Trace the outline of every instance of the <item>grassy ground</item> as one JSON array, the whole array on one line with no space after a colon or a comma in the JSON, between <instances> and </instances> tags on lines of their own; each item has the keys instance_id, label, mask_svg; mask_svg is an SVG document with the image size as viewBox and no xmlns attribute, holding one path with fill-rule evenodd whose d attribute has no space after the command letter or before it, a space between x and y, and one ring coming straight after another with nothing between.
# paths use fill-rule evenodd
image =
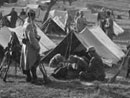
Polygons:
<instances>
[{"instance_id":1,"label":"grassy ground","mask_svg":"<svg viewBox=\"0 0 130 98\"><path fill-rule=\"evenodd\" d=\"M52 77L50 77L51 81L49 84L44 84L40 82L40 84L36 84L38 85L27 83L25 80L25 76L21 73L20 69L19 72L18 70L17 77L15 77L14 68L11 67L11 68L9 71L10 76L6 79L8 79L7 83L4 83L0 78L0 98L129 98L130 94L130 88L129 83L130 85L130 80L124 78L126 71L125 69L123 70L115 83L110 83L94 81L93 83L81 82L77 79L78 80L69 80L65 81L61 80L57 80ZM127 42L130 38L130 29L129 31L130 24L130 20L128 19L128 15L127 11L130 7L129 5L130 1L128 0L82 0L77 1L79 2L74 2L72 6L79 6L79 7L88 5L97 6L104 6L109 8L114 9L115 14L118 15L118 14L122 16L123 18L124 19L117 20L116 19L117 23L125 29L125 33L115 38L115 40L119 40L119 45L127 45ZM117 67L115 68L111 68L106 70L107 77L112 77L117 71ZM46 67L49 76L53 70L48 67ZM38 70L38 75L41 82L42 80L42 76L40 72ZM54 41L57 43L62 40L60 39L58 39ZM62 6L63 5L62 2L58 3ZM68 4L65 5L68 6Z\"/></svg>"}]
</instances>

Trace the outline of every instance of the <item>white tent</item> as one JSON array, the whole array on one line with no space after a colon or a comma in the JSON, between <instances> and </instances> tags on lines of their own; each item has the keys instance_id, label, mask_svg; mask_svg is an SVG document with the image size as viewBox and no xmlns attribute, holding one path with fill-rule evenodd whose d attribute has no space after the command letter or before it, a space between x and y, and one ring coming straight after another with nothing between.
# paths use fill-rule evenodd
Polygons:
<instances>
[{"instance_id":1,"label":"white tent","mask_svg":"<svg viewBox=\"0 0 130 98\"><path fill-rule=\"evenodd\" d=\"M7 27L4 27L0 29L0 43L5 49L7 47L11 36L11 32L9 31Z\"/></svg>"},{"instance_id":2,"label":"white tent","mask_svg":"<svg viewBox=\"0 0 130 98\"><path fill-rule=\"evenodd\" d=\"M40 49L41 47L40 53L43 53L51 49L55 48L56 44L52 41L42 32L40 28L36 25L38 34L41 38L40 41ZM9 28L9 30L15 32L17 35L20 41L22 41L23 35L23 34L28 23L24 22L26 23L22 26L19 26L15 28Z\"/></svg>"},{"instance_id":3,"label":"white tent","mask_svg":"<svg viewBox=\"0 0 130 98\"><path fill-rule=\"evenodd\" d=\"M119 36L117 35L124 33L124 31L122 27L120 26L114 21L114 31L115 35ZM90 14L86 15L87 20L91 22L95 22L96 24L97 20L97 15L99 14L95 13L97 14Z\"/></svg>"},{"instance_id":4,"label":"white tent","mask_svg":"<svg viewBox=\"0 0 130 98\"><path fill-rule=\"evenodd\" d=\"M78 53L78 52L80 53L85 47L86 49L90 46L94 46L95 47L97 52L102 58L104 62L105 63L109 64L113 64L113 63L115 64L125 55L121 49L120 47L119 47L113 42L109 39L99 26L98 26L91 28L87 28L87 27L82 31L79 33L69 33L59 45L42 60L46 61L50 61L48 60L55 55L55 54L60 53L64 56L68 54L66 54L67 52L67 48L69 51L69 54ZM70 51L68 48L68 46L70 46ZM70 45L71 42L71 47Z\"/></svg>"},{"instance_id":5,"label":"white tent","mask_svg":"<svg viewBox=\"0 0 130 98\"><path fill-rule=\"evenodd\" d=\"M87 45L85 44L83 45L87 46L91 46L91 45L95 47L99 55L103 58L110 61L110 62L115 63L116 63L125 55L119 46L117 46L114 42L110 40L108 36L106 36L106 35L103 31L99 26L98 26L91 28L87 29L87 28L82 31L79 35L80 36L79 40L82 39L82 41L87 43Z\"/></svg>"},{"instance_id":6,"label":"white tent","mask_svg":"<svg viewBox=\"0 0 130 98\"><path fill-rule=\"evenodd\" d=\"M58 26L60 26L64 31L68 17L68 12L67 11L55 10L51 10L49 14L49 18L52 18Z\"/></svg>"}]
</instances>

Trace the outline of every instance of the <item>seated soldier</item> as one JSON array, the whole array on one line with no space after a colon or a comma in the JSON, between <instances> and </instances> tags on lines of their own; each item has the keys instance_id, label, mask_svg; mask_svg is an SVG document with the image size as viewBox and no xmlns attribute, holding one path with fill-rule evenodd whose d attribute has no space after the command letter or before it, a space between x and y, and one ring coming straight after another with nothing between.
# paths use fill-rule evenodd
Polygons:
<instances>
[{"instance_id":1,"label":"seated soldier","mask_svg":"<svg viewBox=\"0 0 130 98\"><path fill-rule=\"evenodd\" d=\"M63 63L63 65L56 68L52 74L51 75L56 78L58 79L62 79L60 78L65 79L71 79L78 78L80 72L82 71L86 71L88 67L88 63L82 58L76 55L70 55L67 61Z\"/></svg>"},{"instance_id":2,"label":"seated soldier","mask_svg":"<svg viewBox=\"0 0 130 98\"><path fill-rule=\"evenodd\" d=\"M86 71L88 67L88 62L85 61L84 58L80 57L76 55L70 55L69 59L68 57L69 64L70 62L73 66L74 64L73 63L77 64L76 65L71 67L76 70L77 70L78 74L80 71Z\"/></svg>"},{"instance_id":3,"label":"seated soldier","mask_svg":"<svg viewBox=\"0 0 130 98\"><path fill-rule=\"evenodd\" d=\"M85 62L87 61L83 58L76 55L70 55L68 59L68 63L69 63L67 67L68 70L67 77L72 79L73 78L78 78L79 77L79 73L82 71L86 71L88 68L88 62Z\"/></svg>"},{"instance_id":4,"label":"seated soldier","mask_svg":"<svg viewBox=\"0 0 130 98\"><path fill-rule=\"evenodd\" d=\"M88 52L91 57L91 58L88 69L87 70L87 71L82 72L81 71L79 75L81 80L89 81L100 80L98 81L103 81L105 78L105 73L103 65L103 63L100 57L96 52L95 48L94 47L90 47L88 50Z\"/></svg>"},{"instance_id":5,"label":"seated soldier","mask_svg":"<svg viewBox=\"0 0 130 98\"><path fill-rule=\"evenodd\" d=\"M61 54L57 54L54 56L53 57L50 61L49 64L50 67L58 67L59 64L60 66L60 62L61 63L65 60L63 56Z\"/></svg>"}]
</instances>

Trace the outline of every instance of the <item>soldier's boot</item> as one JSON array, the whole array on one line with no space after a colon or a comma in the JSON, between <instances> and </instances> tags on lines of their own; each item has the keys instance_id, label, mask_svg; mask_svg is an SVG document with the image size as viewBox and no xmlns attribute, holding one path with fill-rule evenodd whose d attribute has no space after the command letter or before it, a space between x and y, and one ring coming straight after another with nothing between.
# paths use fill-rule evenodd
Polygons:
<instances>
[{"instance_id":1,"label":"soldier's boot","mask_svg":"<svg viewBox=\"0 0 130 98\"><path fill-rule=\"evenodd\" d=\"M30 70L27 70L26 73L27 76L26 79L27 82L31 82L32 78L30 72Z\"/></svg>"},{"instance_id":2,"label":"soldier's boot","mask_svg":"<svg viewBox=\"0 0 130 98\"><path fill-rule=\"evenodd\" d=\"M37 82L37 76L36 71L36 67L32 67L31 69L32 77L32 81L30 82L35 83Z\"/></svg>"}]
</instances>

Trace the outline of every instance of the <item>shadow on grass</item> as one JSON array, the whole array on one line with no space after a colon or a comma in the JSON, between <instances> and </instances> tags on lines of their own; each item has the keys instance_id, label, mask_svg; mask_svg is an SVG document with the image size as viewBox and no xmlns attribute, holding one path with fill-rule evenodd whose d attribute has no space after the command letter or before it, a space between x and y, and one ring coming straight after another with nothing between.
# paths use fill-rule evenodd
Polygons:
<instances>
[{"instance_id":1,"label":"shadow on grass","mask_svg":"<svg viewBox=\"0 0 130 98\"><path fill-rule=\"evenodd\" d=\"M76 90L77 89L84 90L84 88L82 84L81 85L80 81L74 80L65 80L67 81L63 80L57 80L51 79L51 82L44 86L51 88L60 89L69 89Z\"/></svg>"}]
</instances>

